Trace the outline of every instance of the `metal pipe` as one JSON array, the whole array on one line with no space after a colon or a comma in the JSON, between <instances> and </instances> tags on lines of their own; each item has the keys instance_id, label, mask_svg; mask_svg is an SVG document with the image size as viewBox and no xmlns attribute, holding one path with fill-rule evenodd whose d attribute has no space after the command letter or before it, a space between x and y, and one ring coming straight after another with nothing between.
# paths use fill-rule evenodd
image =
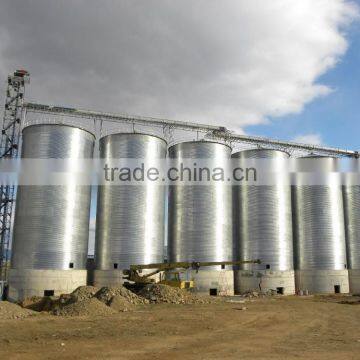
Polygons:
<instances>
[{"instance_id":1,"label":"metal pipe","mask_svg":"<svg viewBox=\"0 0 360 360\"><path fill-rule=\"evenodd\" d=\"M71 108L32 103L26 103L25 106L29 112L43 113L54 114L86 118L96 118L99 120L105 120L113 122L128 122L132 123L134 122L147 125L151 124L159 126L169 126L181 129L190 130L195 130L205 132L219 130L219 127L210 125L205 125L197 123L188 122L157 118L123 114L115 114L111 113L88 110Z\"/></svg>"},{"instance_id":2,"label":"metal pipe","mask_svg":"<svg viewBox=\"0 0 360 360\"><path fill-rule=\"evenodd\" d=\"M329 147L310 144L305 144L288 141L272 139L262 137L232 134L227 137L231 141L237 141L256 144L260 144L277 146L281 147L290 148L309 151L314 152L320 152L328 154L339 155L358 158L359 156L359 151L355 151L351 150L336 148Z\"/></svg>"},{"instance_id":3,"label":"metal pipe","mask_svg":"<svg viewBox=\"0 0 360 360\"><path fill-rule=\"evenodd\" d=\"M359 151L349 150L308 144L304 144L255 136L235 134L229 131L225 128L212 125L182 121L140 116L123 114L116 114L104 112L64 107L33 103L27 103L23 106L30 112L64 115L69 116L93 119L101 121L104 120L112 122L131 123L135 123L147 125L162 126L167 126L171 128L209 133L213 136L217 138L226 140L230 142L236 142L252 144L260 146L280 147L284 149L291 149L319 153L326 155L342 156L359 158Z\"/></svg>"}]
</instances>

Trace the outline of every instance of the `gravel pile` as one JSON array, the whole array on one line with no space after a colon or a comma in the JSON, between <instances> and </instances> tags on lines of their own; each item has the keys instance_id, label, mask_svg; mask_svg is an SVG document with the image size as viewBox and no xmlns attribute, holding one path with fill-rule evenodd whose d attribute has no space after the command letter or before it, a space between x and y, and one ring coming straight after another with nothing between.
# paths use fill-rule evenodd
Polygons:
<instances>
[{"instance_id":1,"label":"gravel pile","mask_svg":"<svg viewBox=\"0 0 360 360\"><path fill-rule=\"evenodd\" d=\"M126 299L123 297L119 295L116 295L112 297L108 305L112 309L118 312L124 312L134 310L135 306L135 305L131 303Z\"/></svg>"},{"instance_id":2,"label":"gravel pile","mask_svg":"<svg viewBox=\"0 0 360 360\"><path fill-rule=\"evenodd\" d=\"M27 298L20 302L19 305L24 308L32 310L37 312L41 312L43 311L48 312L52 310L54 302L58 302L58 297L53 296L49 297L45 297L33 296L34 297Z\"/></svg>"},{"instance_id":3,"label":"gravel pile","mask_svg":"<svg viewBox=\"0 0 360 360\"><path fill-rule=\"evenodd\" d=\"M163 303L184 304L205 303L209 303L214 301L209 297L199 297L192 294L185 290L180 289L165 285L159 284L149 284L139 291L138 295L148 300L152 303Z\"/></svg>"},{"instance_id":4,"label":"gravel pile","mask_svg":"<svg viewBox=\"0 0 360 360\"><path fill-rule=\"evenodd\" d=\"M20 302L19 301L19 305L23 308L24 308L39 312L42 311L45 305L45 299L47 298L36 296L32 296L34 297L27 298Z\"/></svg>"},{"instance_id":5,"label":"gravel pile","mask_svg":"<svg viewBox=\"0 0 360 360\"><path fill-rule=\"evenodd\" d=\"M117 312L94 297L89 299L87 299L66 304L65 305L55 306L53 310L52 309L52 314L60 316L87 316L89 315L94 316L98 316L111 315Z\"/></svg>"},{"instance_id":6,"label":"gravel pile","mask_svg":"<svg viewBox=\"0 0 360 360\"><path fill-rule=\"evenodd\" d=\"M96 298L108 305L110 305L110 304L112 300L115 296L121 297L130 304L136 305L140 305L148 303L148 300L144 299L144 298L137 295L131 291L122 286L118 286L116 287L104 287L99 290L95 295Z\"/></svg>"},{"instance_id":7,"label":"gravel pile","mask_svg":"<svg viewBox=\"0 0 360 360\"><path fill-rule=\"evenodd\" d=\"M46 311L52 314L60 316L99 316L110 315L121 312L134 310L135 306L153 303L194 304L195 303L209 303L216 300L209 297L199 297L192 294L187 291L165 285L155 284L149 284L136 294L122 286L97 288L92 286L82 286L73 291L71 294L63 294L59 297L35 297L25 300L20 304L25 308L12 304L25 314L35 313L27 309L38 311Z\"/></svg>"},{"instance_id":8,"label":"gravel pile","mask_svg":"<svg viewBox=\"0 0 360 360\"><path fill-rule=\"evenodd\" d=\"M99 290L99 288L92 286L80 286L71 293L71 295L74 299L76 301L81 301L92 298Z\"/></svg>"},{"instance_id":9,"label":"gravel pile","mask_svg":"<svg viewBox=\"0 0 360 360\"><path fill-rule=\"evenodd\" d=\"M21 307L39 312L43 311L47 312L51 312L55 309L57 309L62 305L64 306L73 303L85 300L92 298L99 289L95 287L91 286L81 286L76 289L70 294L63 294L59 297L54 296L48 297L43 297L35 296L25 299L19 303Z\"/></svg>"},{"instance_id":10,"label":"gravel pile","mask_svg":"<svg viewBox=\"0 0 360 360\"><path fill-rule=\"evenodd\" d=\"M38 314L37 312L23 308L20 306L16 304L5 301L0 301L0 320L16 319L25 318L30 316L34 316Z\"/></svg>"},{"instance_id":11,"label":"gravel pile","mask_svg":"<svg viewBox=\"0 0 360 360\"><path fill-rule=\"evenodd\" d=\"M57 299L52 301L52 304L50 312L55 315L64 316L84 316L89 315L93 316L106 315L110 315L119 312L129 311L133 310L135 306L148 303L148 300L138 296L124 287L123 286L113 287L104 287L100 289L92 286L83 286L78 288L70 294L63 294Z\"/></svg>"}]
</instances>

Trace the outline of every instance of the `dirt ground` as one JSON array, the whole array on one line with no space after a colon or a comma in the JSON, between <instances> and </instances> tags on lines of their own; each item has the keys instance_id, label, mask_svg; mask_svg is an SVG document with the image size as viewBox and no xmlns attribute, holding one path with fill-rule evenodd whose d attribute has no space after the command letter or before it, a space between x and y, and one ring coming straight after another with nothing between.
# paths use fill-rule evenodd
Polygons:
<instances>
[{"instance_id":1,"label":"dirt ground","mask_svg":"<svg viewBox=\"0 0 360 360\"><path fill-rule=\"evenodd\" d=\"M163 304L138 306L135 311L119 313L111 316L94 317L90 316L70 318L42 314L24 319L0 320L0 359L178 359L333 359L360 359L360 303L343 305L340 301L357 300L349 297L332 297L284 297L257 299L243 303L233 298L232 302L184 305Z\"/></svg>"}]
</instances>

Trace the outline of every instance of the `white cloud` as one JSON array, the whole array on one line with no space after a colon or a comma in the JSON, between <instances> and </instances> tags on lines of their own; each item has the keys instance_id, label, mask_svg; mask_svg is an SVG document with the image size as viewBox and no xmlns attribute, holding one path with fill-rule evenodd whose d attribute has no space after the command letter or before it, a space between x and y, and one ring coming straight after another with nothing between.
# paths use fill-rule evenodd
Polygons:
<instances>
[{"instance_id":1,"label":"white cloud","mask_svg":"<svg viewBox=\"0 0 360 360\"><path fill-rule=\"evenodd\" d=\"M307 103L329 93L330 89L316 80L336 64L347 49L345 31L358 12L353 2L342 0L184 0L180 1L158 0L110 0L100 3L94 0L84 0L53 2L37 0L28 3L18 0L3 0L0 15L0 34L8 40L0 46L0 77L5 80L7 73L17 67L25 67L33 74L28 96L35 101L99 109L214 123L236 129L247 125L265 122L268 116L278 117L287 114L300 112Z\"/></svg>"},{"instance_id":2,"label":"white cloud","mask_svg":"<svg viewBox=\"0 0 360 360\"><path fill-rule=\"evenodd\" d=\"M292 141L299 143L317 145L323 145L323 141L321 135L319 134L314 133L310 133L310 134L299 135L295 137Z\"/></svg>"}]
</instances>

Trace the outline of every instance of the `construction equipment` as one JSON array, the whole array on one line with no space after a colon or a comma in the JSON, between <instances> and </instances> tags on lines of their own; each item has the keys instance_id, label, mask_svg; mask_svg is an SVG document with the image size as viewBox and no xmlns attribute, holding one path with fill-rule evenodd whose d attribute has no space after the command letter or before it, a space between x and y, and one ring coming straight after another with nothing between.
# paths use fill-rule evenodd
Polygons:
<instances>
[{"instance_id":1,"label":"construction equipment","mask_svg":"<svg viewBox=\"0 0 360 360\"><path fill-rule=\"evenodd\" d=\"M185 272L183 271L169 271L165 272L160 272L159 275L159 279L158 283L182 289L189 289L194 288L194 280L183 280L181 277L181 273Z\"/></svg>"},{"instance_id":2,"label":"construction equipment","mask_svg":"<svg viewBox=\"0 0 360 360\"><path fill-rule=\"evenodd\" d=\"M201 267L220 266L223 268L226 266L235 266L245 264L259 264L262 262L258 259L254 260L240 261L201 262L182 262L158 263L139 265L131 265L129 269L123 269L124 279L134 283L135 287L141 287L148 284L154 283L158 283L184 289L189 289L194 287L194 280L187 281L181 280L180 274L185 270L194 270L197 272ZM160 274L160 279L157 281L152 276ZM152 271L142 274L142 270L153 270Z\"/></svg>"}]
</instances>

